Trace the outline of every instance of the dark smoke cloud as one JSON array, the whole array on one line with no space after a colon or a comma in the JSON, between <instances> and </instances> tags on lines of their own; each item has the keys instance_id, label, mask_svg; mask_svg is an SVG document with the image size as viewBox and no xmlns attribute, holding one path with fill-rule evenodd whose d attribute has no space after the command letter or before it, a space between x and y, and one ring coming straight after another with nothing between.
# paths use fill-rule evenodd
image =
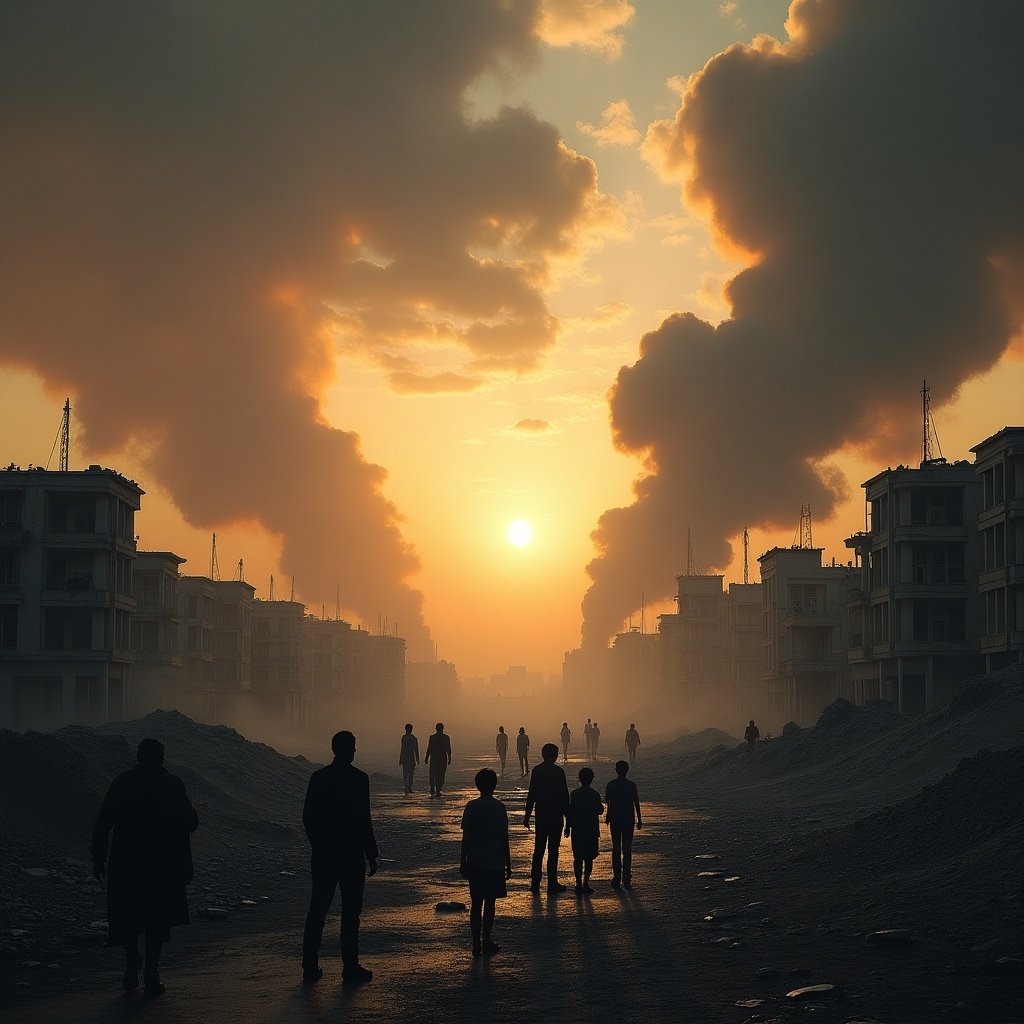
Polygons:
<instances>
[{"instance_id":1,"label":"dark smoke cloud","mask_svg":"<svg viewBox=\"0 0 1024 1024\"><path fill-rule=\"evenodd\" d=\"M651 126L645 146L666 174L685 180L689 202L707 211L723 239L754 254L753 265L728 283L732 317L715 328L689 314L672 317L642 340L640 359L620 372L610 402L615 443L646 460L633 505L605 512L594 535L599 554L588 568L593 582L584 599L584 642L601 644L639 604L639 595L667 597L686 562L687 527L692 526L703 569L729 564L729 539L747 525L792 524L808 500L818 517L828 516L842 492L843 480L814 466L845 445L867 447L877 456L907 458L914 449L919 381L927 376L936 403L952 399L961 383L996 364L1020 323L1024 233L1024 62L1020 58L1024 6L1010 2L796 2L789 13L790 44L765 39L721 53L687 84L676 119Z\"/></svg>"},{"instance_id":2,"label":"dark smoke cloud","mask_svg":"<svg viewBox=\"0 0 1024 1024\"><path fill-rule=\"evenodd\" d=\"M407 583L419 561L399 531L401 516L382 495L385 472L365 460L356 435L326 423L318 402L333 374L337 344L371 348L401 391L466 390L479 382L478 367L529 367L555 339L556 325L541 296L551 260L571 258L578 240L614 213L596 188L594 166L561 145L555 129L523 111L506 110L476 123L464 116L463 92L486 69L535 58L536 3L495 1L391 3L51 3L43 1L0 8L0 364L29 366L53 388L75 394L83 444L91 454L118 451L129 440L148 453L146 471L169 492L189 522L204 528L254 519L282 539L282 570L295 574L306 601L332 600L339 581L343 606L368 618L383 612L408 637L414 657L431 651L418 592ZM474 372L431 377L414 357L416 344L460 348Z\"/></svg>"}]
</instances>

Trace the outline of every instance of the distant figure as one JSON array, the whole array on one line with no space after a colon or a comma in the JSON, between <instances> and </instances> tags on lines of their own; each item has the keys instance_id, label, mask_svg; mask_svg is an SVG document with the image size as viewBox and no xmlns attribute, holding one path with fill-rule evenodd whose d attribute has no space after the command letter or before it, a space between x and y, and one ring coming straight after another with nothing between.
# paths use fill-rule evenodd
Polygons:
<instances>
[{"instance_id":1,"label":"distant figure","mask_svg":"<svg viewBox=\"0 0 1024 1024\"><path fill-rule=\"evenodd\" d=\"M605 793L606 821L609 825L612 844L612 886L617 889L621 886L627 889L632 888L632 848L634 829L642 829L641 811L636 784L626 777L630 766L626 760L618 760L615 765L617 776L607 784Z\"/></svg>"},{"instance_id":2,"label":"distant figure","mask_svg":"<svg viewBox=\"0 0 1024 1024\"><path fill-rule=\"evenodd\" d=\"M555 743L546 743L542 748L542 761L532 771L525 808L524 826L529 828L531 815L536 807L535 844L531 869L531 891L539 892L545 847L548 855L547 866L548 893L564 892L565 888L557 879L559 848L564 822L569 810L569 795L565 772L556 764L559 750Z\"/></svg>"},{"instance_id":3,"label":"distant figure","mask_svg":"<svg viewBox=\"0 0 1024 1024\"><path fill-rule=\"evenodd\" d=\"M600 797L591 786L595 774L588 766L579 770L580 787L571 793L565 832L566 837L570 836L574 861L575 886L578 894L593 894L590 882L594 860L599 850L600 817L604 810Z\"/></svg>"},{"instance_id":4,"label":"distant figure","mask_svg":"<svg viewBox=\"0 0 1024 1024\"><path fill-rule=\"evenodd\" d=\"M413 728L412 724L405 724L405 733L401 739L401 743L399 763L403 769L404 791L407 795L412 793L415 769L420 762L418 739L412 732Z\"/></svg>"},{"instance_id":5,"label":"distant figure","mask_svg":"<svg viewBox=\"0 0 1024 1024\"><path fill-rule=\"evenodd\" d=\"M502 774L504 773L508 748L508 736L505 732L503 726L499 726L495 744L500 766L500 770Z\"/></svg>"},{"instance_id":6,"label":"distant figure","mask_svg":"<svg viewBox=\"0 0 1024 1024\"><path fill-rule=\"evenodd\" d=\"M640 744L640 738L634 723L630 723L629 729L626 731L624 743L630 765L632 766L635 760L637 749Z\"/></svg>"},{"instance_id":7,"label":"distant figure","mask_svg":"<svg viewBox=\"0 0 1024 1024\"><path fill-rule=\"evenodd\" d=\"M560 736L563 760L568 761L569 748L571 740L571 732L568 726L567 722L563 722L560 732Z\"/></svg>"},{"instance_id":8,"label":"distant figure","mask_svg":"<svg viewBox=\"0 0 1024 1024\"><path fill-rule=\"evenodd\" d=\"M359 963L358 937L366 877L376 874L378 854L370 813L369 777L352 764L356 747L355 735L341 730L332 739L333 762L313 773L309 781L303 809L303 823L311 848L311 897L304 929L302 955L303 981L312 984L324 976L317 959L327 915L337 888L341 897L340 944L344 983L355 984L371 980L373 973Z\"/></svg>"},{"instance_id":9,"label":"distant figure","mask_svg":"<svg viewBox=\"0 0 1024 1024\"><path fill-rule=\"evenodd\" d=\"M190 838L200 822L181 780L164 769L164 747L157 739L145 738L137 745L137 766L117 776L110 787L94 825L91 847L94 877L99 881L107 880L108 943L125 947L126 965L122 983L126 992L138 989L141 960L137 942L140 931L145 934L144 995L152 998L166 991L159 974L159 960L163 944L170 939L170 928L190 923L185 888L194 878ZM109 835L113 831L107 864Z\"/></svg>"},{"instance_id":10,"label":"distant figure","mask_svg":"<svg viewBox=\"0 0 1024 1024\"><path fill-rule=\"evenodd\" d=\"M500 947L491 940L496 898L507 897L506 882L512 875L507 812L503 803L493 797L498 778L492 769L484 768L475 775L475 783L482 796L467 803L462 818L463 838L461 848L460 875L469 881L471 902L470 921L473 955L498 953Z\"/></svg>"},{"instance_id":11,"label":"distant figure","mask_svg":"<svg viewBox=\"0 0 1024 1024\"><path fill-rule=\"evenodd\" d=\"M525 776L529 770L528 755L530 744L530 740L525 731L525 727L521 726L518 734L516 738L516 748L521 774L521 776Z\"/></svg>"},{"instance_id":12,"label":"distant figure","mask_svg":"<svg viewBox=\"0 0 1024 1024\"><path fill-rule=\"evenodd\" d=\"M750 720L744 734L744 738L748 746L748 751L752 753L754 746L760 737L760 732L754 721Z\"/></svg>"},{"instance_id":13,"label":"distant figure","mask_svg":"<svg viewBox=\"0 0 1024 1024\"><path fill-rule=\"evenodd\" d=\"M601 732L597 722L595 721L592 727L590 739L591 741L591 760L596 760Z\"/></svg>"},{"instance_id":14,"label":"distant figure","mask_svg":"<svg viewBox=\"0 0 1024 1024\"><path fill-rule=\"evenodd\" d=\"M592 738L593 726L590 718L588 718L583 730L588 760L592 759Z\"/></svg>"},{"instance_id":15,"label":"distant figure","mask_svg":"<svg viewBox=\"0 0 1024 1024\"><path fill-rule=\"evenodd\" d=\"M439 722L435 728L435 733L430 736L424 758L424 764L429 763L429 781L431 797L441 796L447 769L452 759L450 737L444 733L444 724Z\"/></svg>"}]
</instances>

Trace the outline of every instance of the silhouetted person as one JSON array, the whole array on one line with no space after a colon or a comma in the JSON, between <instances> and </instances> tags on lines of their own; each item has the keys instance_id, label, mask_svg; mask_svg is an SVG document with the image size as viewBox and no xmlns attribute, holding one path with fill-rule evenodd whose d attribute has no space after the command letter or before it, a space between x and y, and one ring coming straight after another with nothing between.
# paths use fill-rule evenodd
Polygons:
<instances>
[{"instance_id":1,"label":"silhouetted person","mask_svg":"<svg viewBox=\"0 0 1024 1024\"><path fill-rule=\"evenodd\" d=\"M637 749L640 744L640 737L634 723L630 723L629 729L626 731L624 743L630 765L634 763Z\"/></svg>"},{"instance_id":2,"label":"silhouetted person","mask_svg":"<svg viewBox=\"0 0 1024 1024\"><path fill-rule=\"evenodd\" d=\"M588 759L592 759L592 738L593 726L590 718L588 718L583 730Z\"/></svg>"},{"instance_id":3,"label":"silhouetted person","mask_svg":"<svg viewBox=\"0 0 1024 1024\"><path fill-rule=\"evenodd\" d=\"M491 940L496 898L507 897L506 882L512 875L507 812L503 803L493 797L498 778L492 769L484 768L475 775L475 783L482 796L467 803L462 818L463 837L461 846L460 875L469 881L471 902L470 923L474 955L496 953L501 948Z\"/></svg>"},{"instance_id":4,"label":"silhouetted person","mask_svg":"<svg viewBox=\"0 0 1024 1024\"><path fill-rule=\"evenodd\" d=\"M403 770L404 792L408 794L412 793L415 771L420 761L418 739L413 733L413 724L405 724L405 734L401 737L401 742L399 763Z\"/></svg>"},{"instance_id":5,"label":"silhouetted person","mask_svg":"<svg viewBox=\"0 0 1024 1024\"><path fill-rule=\"evenodd\" d=\"M744 738L748 746L748 751L752 753L754 746L759 739L760 735L759 729L755 724L754 720L750 720L744 734Z\"/></svg>"},{"instance_id":6,"label":"silhouetted person","mask_svg":"<svg viewBox=\"0 0 1024 1024\"><path fill-rule=\"evenodd\" d=\"M568 761L569 746L571 741L571 732L568 726L567 722L563 722L560 732L560 739L561 741L563 760Z\"/></svg>"},{"instance_id":7,"label":"silhouetted person","mask_svg":"<svg viewBox=\"0 0 1024 1024\"><path fill-rule=\"evenodd\" d=\"M508 736L505 732L503 726L499 726L495 741L495 745L500 765L500 770L502 774L504 773L508 748Z\"/></svg>"},{"instance_id":8,"label":"silhouetted person","mask_svg":"<svg viewBox=\"0 0 1024 1024\"><path fill-rule=\"evenodd\" d=\"M618 776L607 784L605 793L606 821L609 825L612 844L612 863L613 877L611 885L615 888L624 887L629 890L632 885L632 848L634 829L642 829L641 811L636 784L626 777L630 767L627 761L619 759L614 766Z\"/></svg>"},{"instance_id":9,"label":"silhouetted person","mask_svg":"<svg viewBox=\"0 0 1024 1024\"><path fill-rule=\"evenodd\" d=\"M180 779L163 768L164 747L157 739L145 738L137 745L137 766L117 776L109 788L94 825L91 847L94 878L107 881L108 944L124 946L127 961L122 985L127 992L138 988L141 962L137 935L144 933L145 960L143 974L145 996L155 997L166 990L160 981L159 960L163 944L170 939L170 927L190 923L185 889L194 876L189 835L199 826L198 816Z\"/></svg>"},{"instance_id":10,"label":"silhouetted person","mask_svg":"<svg viewBox=\"0 0 1024 1024\"><path fill-rule=\"evenodd\" d=\"M429 764L429 775L430 793L432 797L441 795L448 767L452 758L450 737L444 733L444 723L437 722L434 733L429 738L424 763Z\"/></svg>"},{"instance_id":11,"label":"silhouetted person","mask_svg":"<svg viewBox=\"0 0 1024 1024\"><path fill-rule=\"evenodd\" d=\"M595 721L592 727L590 741L591 739L591 759L596 760L601 732L597 722Z\"/></svg>"},{"instance_id":12,"label":"silhouetted person","mask_svg":"<svg viewBox=\"0 0 1024 1024\"><path fill-rule=\"evenodd\" d=\"M569 809L569 795L565 772L556 764L559 750L555 743L546 743L541 749L543 761L533 768L525 807L524 824L528 829L531 816L536 808L535 844L531 870L531 891L539 891L540 886L545 848L547 849L547 877L549 893L564 891L566 887L558 882L557 873L560 842L565 819Z\"/></svg>"},{"instance_id":13,"label":"silhouetted person","mask_svg":"<svg viewBox=\"0 0 1024 1024\"><path fill-rule=\"evenodd\" d=\"M530 745L530 740L525 731L525 727L521 726L518 734L516 738L516 748L521 774L521 776L525 776L529 770L528 756Z\"/></svg>"},{"instance_id":14,"label":"silhouetted person","mask_svg":"<svg viewBox=\"0 0 1024 1024\"><path fill-rule=\"evenodd\" d=\"M566 838L571 835L576 891L582 894L592 894L594 890L590 886L594 858L599 854L600 817L604 809L599 794L591 787L595 773L587 766L579 770L580 787L571 793L565 832Z\"/></svg>"},{"instance_id":15,"label":"silhouetted person","mask_svg":"<svg viewBox=\"0 0 1024 1024\"><path fill-rule=\"evenodd\" d=\"M352 732L340 731L332 739L333 762L313 773L309 781L303 809L303 823L311 848L311 897L304 930L302 954L303 980L312 984L324 975L317 961L326 918L337 889L341 897L340 947L343 966L342 978L349 984L369 981L373 973L360 964L358 942L366 876L376 874L378 853L371 820L368 776L352 765L356 746Z\"/></svg>"}]
</instances>

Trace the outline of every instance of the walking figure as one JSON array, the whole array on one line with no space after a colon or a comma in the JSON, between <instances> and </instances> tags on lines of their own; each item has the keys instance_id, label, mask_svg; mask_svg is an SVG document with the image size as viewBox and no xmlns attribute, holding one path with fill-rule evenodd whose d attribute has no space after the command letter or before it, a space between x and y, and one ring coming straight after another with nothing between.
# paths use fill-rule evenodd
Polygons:
<instances>
[{"instance_id":1,"label":"walking figure","mask_svg":"<svg viewBox=\"0 0 1024 1024\"><path fill-rule=\"evenodd\" d=\"M580 787L571 793L569 811L565 831L566 838L571 836L571 841L574 863L575 885L577 893L589 895L593 893L590 883L594 859L599 851L600 818L604 808L599 795L592 787L594 772L588 766L579 770Z\"/></svg>"},{"instance_id":2,"label":"walking figure","mask_svg":"<svg viewBox=\"0 0 1024 1024\"><path fill-rule=\"evenodd\" d=\"M640 738L634 723L630 723L629 729L626 731L624 744L631 767L635 761L637 749L640 744Z\"/></svg>"},{"instance_id":3,"label":"walking figure","mask_svg":"<svg viewBox=\"0 0 1024 1024\"><path fill-rule=\"evenodd\" d=\"M538 892L540 887L545 849L547 850L547 871L548 893L563 892L566 887L557 880L559 848L565 820L569 809L569 791L564 771L557 763L559 748L555 743L546 743L542 748L542 761L532 771L525 808L524 826L529 829L531 816L536 808L535 844L531 868L531 891Z\"/></svg>"},{"instance_id":4,"label":"walking figure","mask_svg":"<svg viewBox=\"0 0 1024 1024\"><path fill-rule=\"evenodd\" d=\"M420 763L418 739L413 733L413 724L405 724L405 734L401 737L401 742L399 763L403 770L404 792L408 794L412 793L415 769Z\"/></svg>"},{"instance_id":5,"label":"walking figure","mask_svg":"<svg viewBox=\"0 0 1024 1024\"><path fill-rule=\"evenodd\" d=\"M597 722L595 721L592 727L591 734L591 760L596 760L597 756L599 741L601 733Z\"/></svg>"},{"instance_id":6,"label":"walking figure","mask_svg":"<svg viewBox=\"0 0 1024 1024\"><path fill-rule=\"evenodd\" d=\"M475 775L475 783L481 795L465 805L461 824L463 835L461 850L460 875L469 881L471 902L470 921L473 955L492 954L501 949L491 938L496 899L507 897L506 881L512 877L508 819L504 804L493 797L498 778L492 769L484 768Z\"/></svg>"},{"instance_id":7,"label":"walking figure","mask_svg":"<svg viewBox=\"0 0 1024 1024\"><path fill-rule=\"evenodd\" d=\"M571 732L568 726L567 722L563 722L560 732L560 738L561 742L563 759L568 762L569 749L571 738Z\"/></svg>"},{"instance_id":8,"label":"walking figure","mask_svg":"<svg viewBox=\"0 0 1024 1024\"><path fill-rule=\"evenodd\" d=\"M529 772L528 754L530 745L530 740L525 731L525 727L521 726L518 734L516 738L516 748L522 778Z\"/></svg>"},{"instance_id":9,"label":"walking figure","mask_svg":"<svg viewBox=\"0 0 1024 1024\"><path fill-rule=\"evenodd\" d=\"M508 749L508 736L505 732L503 726L499 726L495 742L496 750L500 765L500 770L503 776L505 767Z\"/></svg>"},{"instance_id":10,"label":"walking figure","mask_svg":"<svg viewBox=\"0 0 1024 1024\"><path fill-rule=\"evenodd\" d=\"M166 991L159 974L159 961L163 944L169 940L171 927L190 923L185 888L194 878L190 838L200 822L181 780L164 769L164 747L157 739L145 738L137 745L137 766L116 776L110 787L94 824L91 847L94 878L107 881L108 944L124 946L126 962L122 983L125 992L139 988L139 971L142 964L138 947L138 933L144 933L144 996L155 997ZM113 829L108 862L108 840Z\"/></svg>"},{"instance_id":11,"label":"walking figure","mask_svg":"<svg viewBox=\"0 0 1024 1024\"><path fill-rule=\"evenodd\" d=\"M748 746L748 752L752 753L754 747L760 736L759 729L755 724L754 720L750 720L744 734L744 738Z\"/></svg>"},{"instance_id":12,"label":"walking figure","mask_svg":"<svg viewBox=\"0 0 1024 1024\"><path fill-rule=\"evenodd\" d=\"M606 821L609 825L612 845L612 886L617 889L621 886L627 889L632 888L632 848L634 829L642 829L641 811L636 784L626 777L630 766L626 760L618 760L615 765L617 776L607 784L605 793Z\"/></svg>"},{"instance_id":13,"label":"walking figure","mask_svg":"<svg viewBox=\"0 0 1024 1024\"><path fill-rule=\"evenodd\" d=\"M588 760L592 760L593 751L592 742L593 725L589 717L583 729Z\"/></svg>"},{"instance_id":14,"label":"walking figure","mask_svg":"<svg viewBox=\"0 0 1024 1024\"><path fill-rule=\"evenodd\" d=\"M317 961L327 914L337 889L341 897L340 946L343 965L342 978L347 985L370 981L373 973L359 963L359 932L366 877L376 874L378 854L370 813L369 777L352 764L356 747L355 735L341 730L332 739L333 762L313 773L309 781L303 809L303 823L311 848L311 896L303 934L302 965L304 982L313 984L324 975Z\"/></svg>"},{"instance_id":15,"label":"walking figure","mask_svg":"<svg viewBox=\"0 0 1024 1024\"><path fill-rule=\"evenodd\" d=\"M450 737L444 733L444 723L437 722L434 733L429 738L424 763L429 763L429 775L430 797L441 796L447 770L452 758Z\"/></svg>"}]
</instances>

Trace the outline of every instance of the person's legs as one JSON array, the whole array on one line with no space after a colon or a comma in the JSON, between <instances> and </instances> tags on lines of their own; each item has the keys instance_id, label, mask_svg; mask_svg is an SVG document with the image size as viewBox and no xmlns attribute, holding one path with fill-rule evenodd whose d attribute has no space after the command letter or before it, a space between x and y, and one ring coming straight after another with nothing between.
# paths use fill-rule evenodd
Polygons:
<instances>
[{"instance_id":1,"label":"person's legs","mask_svg":"<svg viewBox=\"0 0 1024 1024\"><path fill-rule=\"evenodd\" d=\"M359 970L359 930L366 876L364 864L361 855L358 864L346 865L342 870L339 882L341 901L340 946L344 972L349 972L354 968Z\"/></svg>"},{"instance_id":2,"label":"person's legs","mask_svg":"<svg viewBox=\"0 0 1024 1024\"><path fill-rule=\"evenodd\" d=\"M547 834L548 858L547 863L547 878L549 888L559 885L557 876L560 844L562 829L561 822L557 825L549 828Z\"/></svg>"},{"instance_id":3,"label":"person's legs","mask_svg":"<svg viewBox=\"0 0 1024 1024\"><path fill-rule=\"evenodd\" d=\"M482 909L483 901L482 897L471 897L470 922L473 951L475 954L481 952L481 943Z\"/></svg>"},{"instance_id":4,"label":"person's legs","mask_svg":"<svg viewBox=\"0 0 1024 1024\"><path fill-rule=\"evenodd\" d=\"M546 837L538 822L535 828L535 840L534 849L531 866L531 888L538 889L541 879L544 853Z\"/></svg>"},{"instance_id":5,"label":"person's legs","mask_svg":"<svg viewBox=\"0 0 1024 1024\"><path fill-rule=\"evenodd\" d=\"M583 864L582 859L574 856L573 864L574 870L575 882L577 890L581 890L583 882L582 880Z\"/></svg>"},{"instance_id":6,"label":"person's legs","mask_svg":"<svg viewBox=\"0 0 1024 1024\"><path fill-rule=\"evenodd\" d=\"M159 962L164 940L164 934L162 929L155 925L147 928L145 935L145 960L143 976L145 983L145 990L148 995L158 995L164 990L160 982L159 967Z\"/></svg>"},{"instance_id":7,"label":"person's legs","mask_svg":"<svg viewBox=\"0 0 1024 1024\"><path fill-rule=\"evenodd\" d=\"M613 825L610 830L612 847L612 885L617 887L621 883L622 873L622 842L623 834L621 829Z\"/></svg>"},{"instance_id":8,"label":"person's legs","mask_svg":"<svg viewBox=\"0 0 1024 1024\"><path fill-rule=\"evenodd\" d=\"M311 896L303 933L302 962L304 973L315 973L318 969L318 953L321 943L326 916L333 900L338 881L337 869L334 865L321 863L314 859L311 863Z\"/></svg>"},{"instance_id":9,"label":"person's legs","mask_svg":"<svg viewBox=\"0 0 1024 1024\"><path fill-rule=\"evenodd\" d=\"M141 964L141 959L138 947L137 936L124 943L126 965L122 983L125 991L133 991L139 987L139 972Z\"/></svg>"},{"instance_id":10,"label":"person's legs","mask_svg":"<svg viewBox=\"0 0 1024 1024\"><path fill-rule=\"evenodd\" d=\"M585 859L583 863L583 892L588 894L593 892L590 883L593 867L593 859Z\"/></svg>"},{"instance_id":11,"label":"person's legs","mask_svg":"<svg viewBox=\"0 0 1024 1024\"><path fill-rule=\"evenodd\" d=\"M440 797L445 780L447 768L447 761L441 760L438 764L437 769L435 790L437 795Z\"/></svg>"},{"instance_id":12,"label":"person's legs","mask_svg":"<svg viewBox=\"0 0 1024 1024\"><path fill-rule=\"evenodd\" d=\"M482 923L482 948L483 952L488 954L497 952L500 947L492 941L491 935L495 914L495 899L489 898L484 901Z\"/></svg>"},{"instance_id":13,"label":"person's legs","mask_svg":"<svg viewBox=\"0 0 1024 1024\"><path fill-rule=\"evenodd\" d=\"M632 870L632 846L634 834L634 828L631 826L623 830L622 835L622 879L623 885L627 888L631 886Z\"/></svg>"},{"instance_id":14,"label":"person's legs","mask_svg":"<svg viewBox=\"0 0 1024 1024\"><path fill-rule=\"evenodd\" d=\"M430 795L433 796L436 794L438 786L438 765L437 761L433 760L430 762L429 773Z\"/></svg>"}]
</instances>

